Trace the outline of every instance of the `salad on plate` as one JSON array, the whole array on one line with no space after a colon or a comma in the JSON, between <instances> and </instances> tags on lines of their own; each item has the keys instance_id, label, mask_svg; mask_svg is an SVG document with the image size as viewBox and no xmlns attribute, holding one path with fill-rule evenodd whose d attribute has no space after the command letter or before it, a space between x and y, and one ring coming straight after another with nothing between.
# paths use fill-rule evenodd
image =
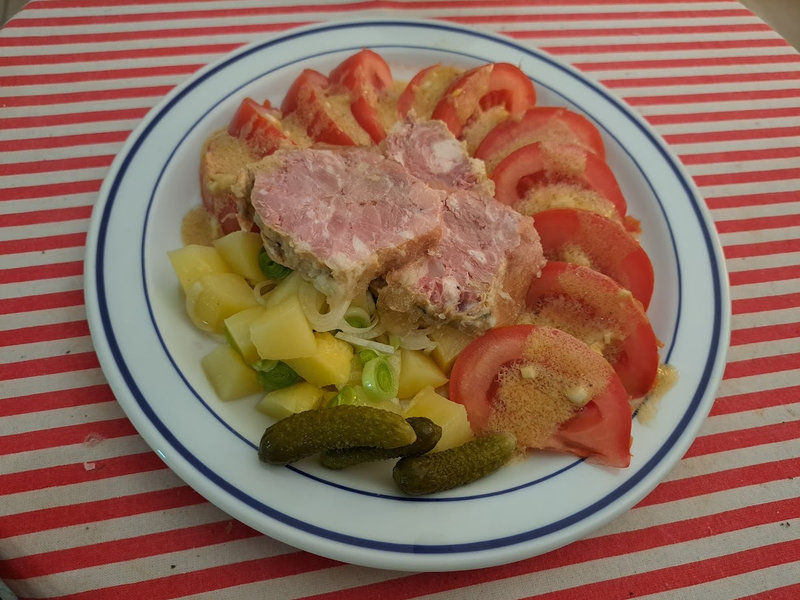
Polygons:
<instances>
[{"instance_id":1,"label":"salad on plate","mask_svg":"<svg viewBox=\"0 0 800 600\"><path fill-rule=\"evenodd\" d=\"M660 345L646 313L654 289L653 266L638 240L641 230L606 160L603 139L592 121L567 107L538 105L535 85L517 66L499 61L467 69L441 64L428 65L405 83L394 79L389 64L376 52L364 48L325 74L308 68L299 73L278 106L263 98L244 97L229 125L206 138L199 165L203 205L183 218L183 247L168 252L194 325L221 340L201 364L221 402L253 397L266 429L258 453L263 462L283 465L316 454L328 468L341 469L366 460L386 460L400 489L410 495L434 493L486 476L510 460L543 451L567 452L606 466L626 468L630 461L632 415L649 395L663 393L676 374L658 358Z\"/></svg>"}]
</instances>

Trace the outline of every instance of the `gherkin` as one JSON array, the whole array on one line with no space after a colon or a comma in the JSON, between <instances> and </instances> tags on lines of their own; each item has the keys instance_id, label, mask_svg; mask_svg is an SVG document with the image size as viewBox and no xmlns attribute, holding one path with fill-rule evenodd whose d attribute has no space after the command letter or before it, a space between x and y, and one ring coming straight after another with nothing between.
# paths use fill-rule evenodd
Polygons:
<instances>
[{"instance_id":1,"label":"gherkin","mask_svg":"<svg viewBox=\"0 0 800 600\"><path fill-rule=\"evenodd\" d=\"M408 417L407 422L415 429L416 439L412 444L395 448L357 447L329 450L322 454L321 463L326 467L333 469L341 469L365 462L420 455L433 449L441 437L442 429L427 417Z\"/></svg>"},{"instance_id":2,"label":"gherkin","mask_svg":"<svg viewBox=\"0 0 800 600\"><path fill-rule=\"evenodd\" d=\"M417 437L413 427L401 416L392 412L368 406L340 405L295 413L279 421L266 429L259 444L259 459L270 464L287 464L326 450L364 446L394 448L411 444Z\"/></svg>"},{"instance_id":3,"label":"gherkin","mask_svg":"<svg viewBox=\"0 0 800 600\"><path fill-rule=\"evenodd\" d=\"M420 456L403 458L398 461L393 470L393 478L402 491L410 495L424 495L443 491L475 481L495 471L505 464L514 454L516 443L514 436L508 433L501 432L482 435L461 445L444 451L425 454Z\"/></svg>"}]
</instances>

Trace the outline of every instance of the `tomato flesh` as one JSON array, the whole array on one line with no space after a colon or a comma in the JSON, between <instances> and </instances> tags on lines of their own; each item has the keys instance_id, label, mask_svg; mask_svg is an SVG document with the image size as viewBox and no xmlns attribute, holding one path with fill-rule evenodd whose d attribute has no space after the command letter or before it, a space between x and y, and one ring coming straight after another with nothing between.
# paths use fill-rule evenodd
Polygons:
<instances>
[{"instance_id":1,"label":"tomato flesh","mask_svg":"<svg viewBox=\"0 0 800 600\"><path fill-rule=\"evenodd\" d=\"M530 325L514 325L492 329L469 344L456 360L451 372L450 399L465 405L472 428L477 432L488 431L497 424L492 421L495 411L507 409L498 407L498 376L504 368L514 367L521 362L556 371L564 369L563 365L579 364L595 374L603 384L592 387L592 396L585 405L564 421L553 425L553 431L539 448L566 451L602 464L618 467L628 467L630 456L631 412L627 394L614 371L602 357L569 334L555 329ZM525 439L525 415L512 414L506 424L519 439ZM551 351L537 354L535 358L525 357L526 348L532 342L548 342ZM564 401L554 398L553 402Z\"/></svg>"},{"instance_id":2,"label":"tomato flesh","mask_svg":"<svg viewBox=\"0 0 800 600\"><path fill-rule=\"evenodd\" d=\"M628 207L613 173L606 163L593 154L578 146L566 144L547 144L536 142L517 149L501 161L490 175L495 184L495 196L498 201L516 207L524 200L529 191L533 188L565 183L580 189L589 190L599 196L599 201L586 200L589 204L579 207L593 210L607 216L612 213L621 222L624 218Z\"/></svg>"},{"instance_id":3,"label":"tomato flesh","mask_svg":"<svg viewBox=\"0 0 800 600\"><path fill-rule=\"evenodd\" d=\"M274 152L282 145L292 142L282 130L280 122L267 102L265 106L248 97L243 100L228 127L228 133L245 141L258 157L263 157Z\"/></svg>"},{"instance_id":4,"label":"tomato flesh","mask_svg":"<svg viewBox=\"0 0 800 600\"><path fill-rule=\"evenodd\" d=\"M423 84L424 80L433 73L437 69L441 66L437 64L425 68L416 73L412 79L408 83L398 99L397 105L398 113L401 117L405 117L413 107L416 100L417 93L419 89Z\"/></svg>"},{"instance_id":5,"label":"tomato flesh","mask_svg":"<svg viewBox=\"0 0 800 600\"><path fill-rule=\"evenodd\" d=\"M307 135L314 141L337 145L355 145L355 141L342 129L329 112L325 102L326 93L330 87L330 83L327 77L316 71L307 68L297 77L288 90L281 107L281 111L284 117L292 116L305 126Z\"/></svg>"},{"instance_id":6,"label":"tomato flesh","mask_svg":"<svg viewBox=\"0 0 800 600\"><path fill-rule=\"evenodd\" d=\"M460 137L465 126L476 113L501 105L513 116L520 114L535 104L536 96L532 82L516 67L507 63L492 63L469 70L451 84L434 109L432 118L444 121L455 136Z\"/></svg>"},{"instance_id":7,"label":"tomato flesh","mask_svg":"<svg viewBox=\"0 0 800 600\"><path fill-rule=\"evenodd\" d=\"M658 348L659 344L642 306L631 294L610 278L585 266L555 261L549 261L542 270L541 276L531 281L526 300L527 307L536 323L562 329L601 351L614 369L627 392L632 398L640 398L650 390L655 382L659 363Z\"/></svg>"},{"instance_id":8,"label":"tomato flesh","mask_svg":"<svg viewBox=\"0 0 800 600\"><path fill-rule=\"evenodd\" d=\"M634 297L641 302L645 310L649 307L654 287L654 273L652 264L647 254L637 240L619 223L589 211L564 208L546 210L535 214L535 227L540 236L544 255L549 260L584 264L610 277L626 289L630 290Z\"/></svg>"},{"instance_id":9,"label":"tomato flesh","mask_svg":"<svg viewBox=\"0 0 800 600\"><path fill-rule=\"evenodd\" d=\"M280 107L282 114L285 117L296 111L301 100L301 96L306 95L308 89L313 88L324 89L328 87L329 81L327 77L317 71L310 69L304 69L293 82L289 88Z\"/></svg>"},{"instance_id":10,"label":"tomato flesh","mask_svg":"<svg viewBox=\"0 0 800 600\"><path fill-rule=\"evenodd\" d=\"M518 148L530 143L543 141L575 144L583 147L603 159L605 155L604 143L597 128L587 119L579 114L560 107L536 107L528 109L519 119L510 119L499 124L489 132L475 151L474 156L485 161L489 172L504 158Z\"/></svg>"}]
</instances>

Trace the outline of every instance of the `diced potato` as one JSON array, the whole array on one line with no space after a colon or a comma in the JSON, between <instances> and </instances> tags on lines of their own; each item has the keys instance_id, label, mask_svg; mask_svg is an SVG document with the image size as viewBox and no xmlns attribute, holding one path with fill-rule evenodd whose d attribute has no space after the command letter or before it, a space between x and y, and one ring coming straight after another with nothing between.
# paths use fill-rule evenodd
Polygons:
<instances>
[{"instance_id":1,"label":"diced potato","mask_svg":"<svg viewBox=\"0 0 800 600\"><path fill-rule=\"evenodd\" d=\"M316 409L320 404L323 398L323 390L307 382L302 382L267 393L256 406L259 411L273 418L278 420L299 412Z\"/></svg>"},{"instance_id":2,"label":"diced potato","mask_svg":"<svg viewBox=\"0 0 800 600\"><path fill-rule=\"evenodd\" d=\"M276 306L267 307L262 315L250 324L250 336L260 358L285 361L289 359L313 356L317 349L317 343L311 326L302 310L297 296L291 296Z\"/></svg>"},{"instance_id":3,"label":"diced potato","mask_svg":"<svg viewBox=\"0 0 800 600\"><path fill-rule=\"evenodd\" d=\"M225 319L223 326L226 338L228 342L243 358L249 366L260 358L250 336L250 324L264 313L264 307L260 306L256 306L237 313Z\"/></svg>"},{"instance_id":4,"label":"diced potato","mask_svg":"<svg viewBox=\"0 0 800 600\"><path fill-rule=\"evenodd\" d=\"M428 334L432 341L436 342L436 346L431 353L431 356L445 374L449 374L451 368L458 354L475 338L453 327L444 327Z\"/></svg>"},{"instance_id":5,"label":"diced potato","mask_svg":"<svg viewBox=\"0 0 800 600\"><path fill-rule=\"evenodd\" d=\"M333 336L328 332L323 333L313 333L316 340L316 352L310 356L293 359L286 359L286 363L305 380L315 385L322 387L329 385L342 386L349 380L353 355L353 349L351 345Z\"/></svg>"},{"instance_id":6,"label":"diced potato","mask_svg":"<svg viewBox=\"0 0 800 600\"><path fill-rule=\"evenodd\" d=\"M432 388L428 387L420 391L409 403L403 415L407 418L413 416L427 417L442 428L442 436L433 451L441 451L461 444L469 440L473 435L464 406L458 403L453 402L435 392Z\"/></svg>"},{"instance_id":7,"label":"diced potato","mask_svg":"<svg viewBox=\"0 0 800 600\"><path fill-rule=\"evenodd\" d=\"M433 359L422 351L409 350L400 348L401 365L400 363L398 398L410 398L426 387L436 388L447 383L448 379Z\"/></svg>"},{"instance_id":8,"label":"diced potato","mask_svg":"<svg viewBox=\"0 0 800 600\"><path fill-rule=\"evenodd\" d=\"M258 305L251 288L241 275L229 273L213 273L205 275L193 284L187 293L186 304L188 313L195 325L202 329L222 333L223 329L223 323L225 319L241 311Z\"/></svg>"},{"instance_id":9,"label":"diced potato","mask_svg":"<svg viewBox=\"0 0 800 600\"><path fill-rule=\"evenodd\" d=\"M243 276L252 283L258 283L266 279L258 264L258 258L263 246L260 234L254 232L234 231L212 242L226 263L228 263L233 271Z\"/></svg>"},{"instance_id":10,"label":"diced potato","mask_svg":"<svg viewBox=\"0 0 800 600\"><path fill-rule=\"evenodd\" d=\"M238 353L226 344L222 344L201 359L201 365L209 381L221 400L228 401L238 399L264 390L258 382L255 372L246 364Z\"/></svg>"},{"instance_id":11,"label":"diced potato","mask_svg":"<svg viewBox=\"0 0 800 600\"><path fill-rule=\"evenodd\" d=\"M293 272L283 280L272 290L264 297L264 305L268 307L275 306L292 296L296 296L300 287L304 282L299 273Z\"/></svg>"},{"instance_id":12,"label":"diced potato","mask_svg":"<svg viewBox=\"0 0 800 600\"><path fill-rule=\"evenodd\" d=\"M191 244L167 253L168 257L185 293L189 291L192 285L204 276L213 273L223 273L232 271L215 247Z\"/></svg>"}]
</instances>

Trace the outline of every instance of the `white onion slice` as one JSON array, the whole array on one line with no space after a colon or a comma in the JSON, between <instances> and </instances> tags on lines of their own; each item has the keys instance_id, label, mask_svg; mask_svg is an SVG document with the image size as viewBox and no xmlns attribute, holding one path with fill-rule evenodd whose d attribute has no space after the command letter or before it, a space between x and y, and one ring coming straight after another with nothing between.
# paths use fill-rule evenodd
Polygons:
<instances>
[{"instance_id":1,"label":"white onion slice","mask_svg":"<svg viewBox=\"0 0 800 600\"><path fill-rule=\"evenodd\" d=\"M319 300L323 295L309 283L303 283L298 290L298 298L302 309L306 317L314 330L320 332L326 332L337 328L345 313L349 305L349 300L344 300L338 301L331 306L329 304L329 310L324 313L320 312L320 304L324 305L324 302L320 303Z\"/></svg>"},{"instance_id":2,"label":"white onion slice","mask_svg":"<svg viewBox=\"0 0 800 600\"><path fill-rule=\"evenodd\" d=\"M266 305L266 295L276 287L277 282L270 280L265 280L258 283L253 287L253 291L255 298L258 303L262 305Z\"/></svg>"},{"instance_id":3,"label":"white onion slice","mask_svg":"<svg viewBox=\"0 0 800 600\"><path fill-rule=\"evenodd\" d=\"M437 343L430 339L425 331L420 330L407 333L399 337L399 346L408 350L420 350L425 351L432 350L436 347Z\"/></svg>"},{"instance_id":4,"label":"white onion slice","mask_svg":"<svg viewBox=\"0 0 800 600\"><path fill-rule=\"evenodd\" d=\"M356 346L373 349L374 350L386 354L392 354L395 352L395 348L389 344L385 344L371 340L363 339L340 331L335 334L335 337Z\"/></svg>"}]
</instances>

